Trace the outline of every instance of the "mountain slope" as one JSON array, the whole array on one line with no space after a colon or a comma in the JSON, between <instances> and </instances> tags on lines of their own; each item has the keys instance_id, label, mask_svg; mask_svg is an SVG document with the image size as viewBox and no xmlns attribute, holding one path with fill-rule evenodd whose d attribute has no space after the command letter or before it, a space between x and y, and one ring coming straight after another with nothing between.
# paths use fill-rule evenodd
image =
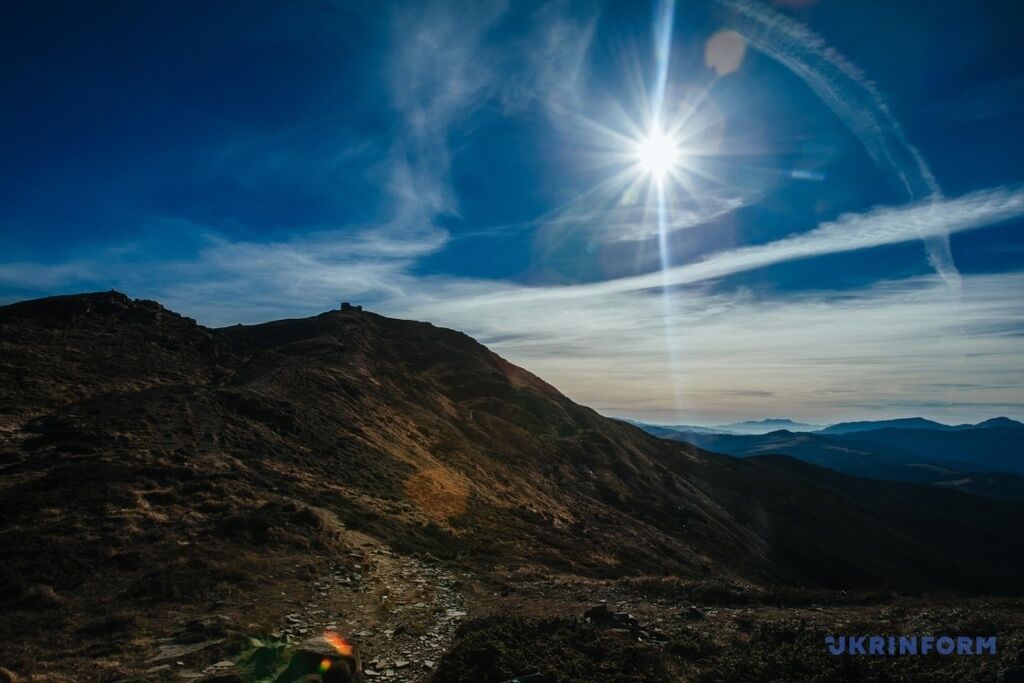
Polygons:
<instances>
[{"instance_id":1,"label":"mountain slope","mask_svg":"<svg viewBox=\"0 0 1024 683\"><path fill-rule=\"evenodd\" d=\"M0 309L4 330L4 406L9 429L23 438L8 467L8 492L29 495L26 482L41 477L57 492L78 477L106 470L127 481L159 464L167 483L229 468L236 483L278 491L416 549L438 553L474 552L496 558L524 558L561 570L601 574L669 572L698 575L727 571L752 578L806 576L805 570L773 560L770 543L754 528L739 522L717 489L718 477L756 489L763 472L688 447L667 443L575 404L540 379L508 363L462 333L360 312L330 312L312 318L209 331L154 304L111 293L25 303ZM885 560L880 555L874 581L885 581ZM877 532L865 521L863 533L870 538ZM798 523L788 532L799 538L804 531Z\"/></svg>"},{"instance_id":2,"label":"mountain slope","mask_svg":"<svg viewBox=\"0 0 1024 683\"><path fill-rule=\"evenodd\" d=\"M93 634L131 627L134 650L110 658L122 664L142 656L182 618L217 612L270 629L316 577L352 562L346 534L352 529L380 540L397 552L450 560L476 576L533 576L557 573L595 577L658 575L831 587L1020 592L1024 582L1017 569L1024 554L1022 507L913 486L862 482L785 459L741 461L658 439L574 403L546 383L458 332L358 311L335 311L304 319L207 330L159 305L112 292L37 300L0 308L0 632L10 634L0 658L29 661L55 630ZM98 657L72 644L52 656Z\"/></svg>"},{"instance_id":3,"label":"mountain slope","mask_svg":"<svg viewBox=\"0 0 1024 683\"><path fill-rule=\"evenodd\" d=\"M113 293L0 308L4 329L4 412L20 443L8 471L25 480L69 469L76 475L108 466L128 481L158 461L170 480L229 468L236 482L278 491L333 510L345 520L360 523L416 547L435 552L475 549L497 554L522 554L521 544L548 541L530 551L556 566L597 572L660 568L675 571L709 571L706 548L716 555L742 552L756 565L759 541L692 484L672 476L653 457L694 457L682 449L670 448L572 403L544 382L504 361L464 335L425 324L390 320L368 313L332 312L308 319L210 331L166 311ZM597 539L594 524L605 525Z\"/></svg>"}]
</instances>

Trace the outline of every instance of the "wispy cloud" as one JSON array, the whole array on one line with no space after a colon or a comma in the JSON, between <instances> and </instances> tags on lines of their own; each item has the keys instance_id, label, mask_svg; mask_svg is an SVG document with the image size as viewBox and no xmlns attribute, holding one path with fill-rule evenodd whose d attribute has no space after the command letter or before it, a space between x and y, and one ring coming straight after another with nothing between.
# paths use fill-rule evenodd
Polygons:
<instances>
[{"instance_id":1,"label":"wispy cloud","mask_svg":"<svg viewBox=\"0 0 1024 683\"><path fill-rule=\"evenodd\" d=\"M857 250L916 240L922 236L929 237L976 229L1024 215L1024 189L996 189L972 193L955 199L928 200L900 207L879 207L863 214L847 214L832 222L824 223L814 230L764 244L744 247L716 253L701 261L677 266L664 271L576 286L555 288L512 288L490 296L494 304L528 303L541 299L578 299L582 297L600 297L616 293L652 290L664 286L685 285L722 277L786 261Z\"/></svg>"},{"instance_id":2,"label":"wispy cloud","mask_svg":"<svg viewBox=\"0 0 1024 683\"><path fill-rule=\"evenodd\" d=\"M868 289L843 292L813 292L764 299L747 293L711 294L694 287L675 292L674 338L678 341L681 361L678 369L671 368L664 351L664 320L661 299L636 290L621 290L597 296L535 297L527 304L498 304L486 295L483 283L435 283L399 300L382 302L381 309L392 314L423 318L468 331L510 359L535 371L572 397L607 413L668 421L709 421L788 414L803 419L826 420L849 416L894 416L906 405L925 400L937 401L926 414L953 419L987 416L993 403L1009 406L1023 402L1019 390L1024 374L1019 362L1019 339L1024 302L1017 293L1024 285L1024 273L966 277L960 301L952 300L942 280L934 276L879 284ZM677 382L683 399L680 413L675 407ZM938 390L934 384L940 378L952 387Z\"/></svg>"},{"instance_id":3,"label":"wispy cloud","mask_svg":"<svg viewBox=\"0 0 1024 683\"><path fill-rule=\"evenodd\" d=\"M434 243L441 229L437 227L438 217L459 215L459 202L451 183L452 137L467 138L474 113L491 103L499 103L509 110L538 106L550 114L574 103L597 13L571 14L558 2L536 10L530 30L515 32L501 40L492 39L509 12L507 1L489 0L454 9L450 3L436 2L401 5L392 11L389 59L383 76L399 123L385 162L390 215L371 234L390 241L405 239Z\"/></svg>"},{"instance_id":4,"label":"wispy cloud","mask_svg":"<svg viewBox=\"0 0 1024 683\"><path fill-rule=\"evenodd\" d=\"M392 18L391 55L386 71L387 83L393 105L400 116L401 124L390 156L391 170L389 186L396 203L395 214L403 223L421 221L443 213L455 213L457 204L449 186L450 155L448 143L450 128L492 95L497 75L492 70L494 59L484 46L484 38L506 9L504 1L475 3L459 13L442 3L434 2L421 5L408 5L396 10Z\"/></svg>"},{"instance_id":5,"label":"wispy cloud","mask_svg":"<svg viewBox=\"0 0 1024 683\"><path fill-rule=\"evenodd\" d=\"M446 239L443 232L423 233L416 240L379 234L372 229L353 234L329 231L279 242L259 242L228 240L208 226L178 222L172 239L200 243L198 250L188 257L162 258L160 252L169 245L148 243L144 247L99 248L57 263L0 263L0 285L31 293L91 289L119 288L137 296L153 298L212 325L262 321L270 318L312 313L335 305L339 295L368 300L402 295L411 281L405 274L416 259L441 247Z\"/></svg>"},{"instance_id":6,"label":"wispy cloud","mask_svg":"<svg viewBox=\"0 0 1024 683\"><path fill-rule=\"evenodd\" d=\"M459 201L451 183L452 146L467 136L473 115L488 104L551 109L567 104L581 75L594 15L570 15L565 7L554 4L541 8L527 28L514 30L500 40L493 39L509 8L503 0L490 0L455 9L447 2L396 4L390 9L387 56L378 75L390 108L380 115L390 128L382 138L353 144L347 138L318 156L306 144L311 130L319 137L337 121L329 115L295 123L277 133L229 141L211 161L217 172L240 165L236 180L255 185L267 175L314 176L318 189L347 162L358 161L359 172L381 179L376 220L355 224L306 226L298 236L263 240L230 238L220 226L158 216L140 219L139 242L55 256L52 262L0 262L0 280L11 292L34 294L73 289L118 287L139 295L158 298L211 324L253 322L275 316L312 313L334 304L340 295L367 301L399 296L416 282L408 273L415 260L444 248L450 238L440 219L459 214ZM190 255L167 257L171 237L176 241L198 245Z\"/></svg>"},{"instance_id":7,"label":"wispy cloud","mask_svg":"<svg viewBox=\"0 0 1024 683\"><path fill-rule=\"evenodd\" d=\"M763 245L726 251L670 271L673 293L673 337L679 345L680 365L671 368L665 355L664 308L652 289L660 286L661 275L627 278L589 285L542 287L448 277L414 277L409 270L417 257L438 247L440 242L382 242L377 237L339 241L332 234L279 244L236 243L209 238L196 259L141 263L130 250L117 250L57 265L19 263L0 266L0 281L66 287L119 273L102 286L120 286L134 295L156 298L211 325L310 314L336 304L338 295L368 303L384 314L422 319L464 330L555 384L572 397L608 413L668 421L714 421L785 414L808 420L896 415L915 406L932 418L980 419L995 410L1019 416L1024 369L1019 362L1024 303L1024 273L967 276L958 300L937 276L882 283L863 290L780 295L767 299L743 291L712 294L697 286L702 281L785 260L916 239L919 232L958 232L1024 214L1024 192L1001 189L971 194L936 205L927 202L847 216L808 233ZM675 409L678 386L683 403Z\"/></svg>"},{"instance_id":8,"label":"wispy cloud","mask_svg":"<svg viewBox=\"0 0 1024 683\"><path fill-rule=\"evenodd\" d=\"M512 75L501 85L501 99L507 108L515 111L537 103L551 117L560 117L580 104L586 79L586 58L591 42L597 18L597 8L587 3L576 3L571 13L567 2L552 2L544 5L534 13L532 18L535 28L517 42L511 49L524 61L511 69Z\"/></svg>"},{"instance_id":9,"label":"wispy cloud","mask_svg":"<svg viewBox=\"0 0 1024 683\"><path fill-rule=\"evenodd\" d=\"M948 415L970 413L967 403L991 402L994 395L1009 403L1020 398L1013 369L1024 304L1016 292L1024 282L1024 274L973 276L958 303L938 277L880 284L867 290L782 296L767 301L745 293L708 295L697 283L784 261L916 240L921 235L957 233L1024 215L1024 190L998 188L936 203L931 201L843 216L810 232L765 244L730 250L660 273L574 286L528 287L490 281L426 279L402 298L380 301L381 310L399 316L423 318L464 330L550 380L574 397L611 413L674 420L769 416L790 405L804 419L828 419L850 409L850 396L878 396L880 415L901 399L912 401L935 395L937 378L949 384L979 383L986 387L949 389ZM674 286L672 336L679 343L680 368L671 366L665 353L664 310L658 291L665 281ZM670 409L681 386L684 416Z\"/></svg>"}]
</instances>

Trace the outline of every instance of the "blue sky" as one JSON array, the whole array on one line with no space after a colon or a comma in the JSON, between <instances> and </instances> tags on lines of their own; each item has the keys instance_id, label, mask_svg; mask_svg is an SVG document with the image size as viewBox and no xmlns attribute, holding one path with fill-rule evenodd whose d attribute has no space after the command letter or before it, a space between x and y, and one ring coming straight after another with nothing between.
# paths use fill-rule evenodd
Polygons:
<instances>
[{"instance_id":1,"label":"blue sky","mask_svg":"<svg viewBox=\"0 0 1024 683\"><path fill-rule=\"evenodd\" d=\"M712 422L783 415L813 421L918 415L953 421L1024 415L1024 144L1024 47L1017 38L1024 14L1014 2L879 2L718 0L658 2L303 3L24 3L9 11L3 26L5 105L0 111L0 301L110 287L154 299L212 326L315 314L348 299L385 314L426 320L463 330L604 413L665 422ZM639 152L652 133L672 154L667 173L656 172Z\"/></svg>"}]
</instances>

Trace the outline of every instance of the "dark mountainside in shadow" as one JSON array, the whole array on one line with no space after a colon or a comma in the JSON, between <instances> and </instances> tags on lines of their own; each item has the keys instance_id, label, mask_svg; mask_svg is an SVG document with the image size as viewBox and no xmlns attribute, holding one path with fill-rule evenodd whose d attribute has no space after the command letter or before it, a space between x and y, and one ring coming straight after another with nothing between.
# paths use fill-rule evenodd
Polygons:
<instances>
[{"instance_id":1,"label":"dark mountainside in shadow","mask_svg":"<svg viewBox=\"0 0 1024 683\"><path fill-rule=\"evenodd\" d=\"M359 311L333 311L310 318L210 330L152 303L111 292L28 301L0 308L0 634L0 661L21 668L41 657L58 671L99 659L108 663L77 680L136 679L155 650L186 620L216 612L252 631L271 631L310 582L367 562L351 539L370 536L399 554L458 568L475 581L514 585L543 577L574 576L581 582L654 576L746 586L753 592L784 587L1018 594L1024 589L1024 507L920 486L853 479L783 457L739 460L659 438L575 404L549 385L459 332ZM53 633L77 634L55 643Z\"/></svg>"}]
</instances>

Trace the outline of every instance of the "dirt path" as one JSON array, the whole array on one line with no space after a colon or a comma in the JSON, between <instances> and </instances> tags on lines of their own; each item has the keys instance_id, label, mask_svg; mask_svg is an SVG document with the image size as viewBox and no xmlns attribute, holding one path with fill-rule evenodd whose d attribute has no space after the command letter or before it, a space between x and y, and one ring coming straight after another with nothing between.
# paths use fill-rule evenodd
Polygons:
<instances>
[{"instance_id":1,"label":"dirt path","mask_svg":"<svg viewBox=\"0 0 1024 683\"><path fill-rule=\"evenodd\" d=\"M396 554L372 537L349 530L345 532L356 565L353 573L334 569L315 584L313 596L307 605L286 617L281 633L300 641L327 631L336 631L359 646L367 679L416 683L427 680L438 661L450 646L455 629L465 615L465 600L458 590L458 578L453 573L415 558Z\"/></svg>"}]
</instances>

